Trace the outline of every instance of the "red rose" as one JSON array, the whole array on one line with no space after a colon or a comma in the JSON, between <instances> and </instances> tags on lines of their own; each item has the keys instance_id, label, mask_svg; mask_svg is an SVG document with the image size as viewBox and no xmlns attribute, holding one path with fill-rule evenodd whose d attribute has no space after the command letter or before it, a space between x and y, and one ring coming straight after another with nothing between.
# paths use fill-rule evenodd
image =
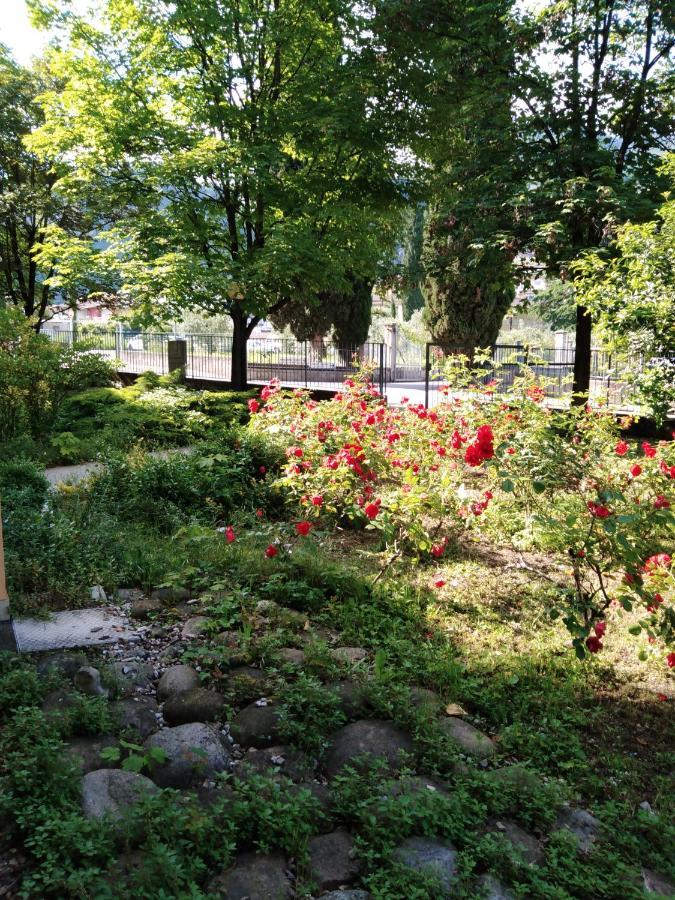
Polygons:
<instances>
[{"instance_id":1,"label":"red rose","mask_svg":"<svg viewBox=\"0 0 675 900\"><path fill-rule=\"evenodd\" d=\"M437 588L441 588L446 585L446 581L444 580L439 578L434 581L434 586Z\"/></svg>"},{"instance_id":2,"label":"red rose","mask_svg":"<svg viewBox=\"0 0 675 900\"><path fill-rule=\"evenodd\" d=\"M670 668L674 668L675 666L675 652L670 652L672 653L669 653L666 659L668 667Z\"/></svg>"},{"instance_id":3,"label":"red rose","mask_svg":"<svg viewBox=\"0 0 675 900\"><path fill-rule=\"evenodd\" d=\"M639 476L642 472L642 467L638 464L636 464L631 467L630 472L631 476L635 478Z\"/></svg>"},{"instance_id":4,"label":"red rose","mask_svg":"<svg viewBox=\"0 0 675 900\"><path fill-rule=\"evenodd\" d=\"M227 526L225 530L226 538L229 544L235 541L235 533L232 526Z\"/></svg>"},{"instance_id":5,"label":"red rose","mask_svg":"<svg viewBox=\"0 0 675 900\"><path fill-rule=\"evenodd\" d=\"M615 451L616 455L623 457L629 451L629 445L625 441L621 440L616 444Z\"/></svg>"},{"instance_id":6,"label":"red rose","mask_svg":"<svg viewBox=\"0 0 675 900\"><path fill-rule=\"evenodd\" d=\"M666 553L659 553L648 558L645 562L643 569L645 572L649 572L659 568L667 568L671 562L671 556Z\"/></svg>"},{"instance_id":7,"label":"red rose","mask_svg":"<svg viewBox=\"0 0 675 900\"><path fill-rule=\"evenodd\" d=\"M592 516L602 519L609 517L611 515L611 511L605 506L597 503L593 501L587 501L587 507L590 512Z\"/></svg>"},{"instance_id":8,"label":"red rose","mask_svg":"<svg viewBox=\"0 0 675 900\"><path fill-rule=\"evenodd\" d=\"M297 533L303 537L308 535L312 527L311 523L307 521L301 521L296 524L295 528Z\"/></svg>"},{"instance_id":9,"label":"red rose","mask_svg":"<svg viewBox=\"0 0 675 900\"><path fill-rule=\"evenodd\" d=\"M312 504L317 507L321 507L323 505L324 501L324 497L320 495L316 495L311 498L311 500Z\"/></svg>"},{"instance_id":10,"label":"red rose","mask_svg":"<svg viewBox=\"0 0 675 900\"><path fill-rule=\"evenodd\" d=\"M656 450L648 441L644 441L641 445L643 451L645 456L649 458L652 458L656 456Z\"/></svg>"},{"instance_id":11,"label":"red rose","mask_svg":"<svg viewBox=\"0 0 675 900\"><path fill-rule=\"evenodd\" d=\"M274 545L270 544L265 551L265 556L270 559L275 557L278 553L278 548Z\"/></svg>"},{"instance_id":12,"label":"red rose","mask_svg":"<svg viewBox=\"0 0 675 900\"><path fill-rule=\"evenodd\" d=\"M366 505L364 509L365 514L370 520L374 520L377 516L380 510L378 502L371 502Z\"/></svg>"},{"instance_id":13,"label":"red rose","mask_svg":"<svg viewBox=\"0 0 675 900\"><path fill-rule=\"evenodd\" d=\"M258 412L260 408L259 402L255 399L249 399L248 406L249 412L253 414Z\"/></svg>"},{"instance_id":14,"label":"red rose","mask_svg":"<svg viewBox=\"0 0 675 900\"><path fill-rule=\"evenodd\" d=\"M606 628L606 623L604 620L600 620L595 624L594 629L595 635L599 638L603 638Z\"/></svg>"},{"instance_id":15,"label":"red rose","mask_svg":"<svg viewBox=\"0 0 675 900\"><path fill-rule=\"evenodd\" d=\"M266 468L264 465L260 465L258 471L260 472L258 473L262 475L266 474Z\"/></svg>"},{"instance_id":16,"label":"red rose","mask_svg":"<svg viewBox=\"0 0 675 900\"><path fill-rule=\"evenodd\" d=\"M670 501L663 495L658 495L655 500L653 505L655 509L666 509L670 508Z\"/></svg>"},{"instance_id":17,"label":"red rose","mask_svg":"<svg viewBox=\"0 0 675 900\"><path fill-rule=\"evenodd\" d=\"M590 635L586 640L586 646L590 653L596 653L600 651L603 646L602 642L598 636L594 635Z\"/></svg>"}]
</instances>

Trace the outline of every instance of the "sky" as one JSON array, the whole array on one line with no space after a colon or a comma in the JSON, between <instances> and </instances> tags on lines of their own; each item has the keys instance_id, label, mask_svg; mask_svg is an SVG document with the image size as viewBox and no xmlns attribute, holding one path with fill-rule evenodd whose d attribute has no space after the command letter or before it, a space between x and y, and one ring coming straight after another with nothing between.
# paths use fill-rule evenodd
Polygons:
<instances>
[{"instance_id":1,"label":"sky","mask_svg":"<svg viewBox=\"0 0 675 900\"><path fill-rule=\"evenodd\" d=\"M48 34L33 28L29 21L25 0L0 0L0 42L8 46L18 63L27 64L33 55L39 54L48 41Z\"/></svg>"}]
</instances>

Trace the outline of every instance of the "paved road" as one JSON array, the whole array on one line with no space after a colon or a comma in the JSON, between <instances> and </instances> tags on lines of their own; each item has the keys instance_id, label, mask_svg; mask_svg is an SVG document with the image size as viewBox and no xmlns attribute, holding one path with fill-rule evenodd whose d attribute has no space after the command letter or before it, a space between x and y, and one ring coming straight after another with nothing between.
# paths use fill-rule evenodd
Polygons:
<instances>
[{"instance_id":1,"label":"paved road","mask_svg":"<svg viewBox=\"0 0 675 900\"><path fill-rule=\"evenodd\" d=\"M89 475L101 470L103 467L100 463L94 462L87 462L73 465L53 467L45 469L44 474L48 481L55 486L61 483L74 484L80 482ZM151 451L149 455L162 459L167 458L172 455L178 453L186 454L192 452L192 447L183 447L166 450Z\"/></svg>"}]
</instances>

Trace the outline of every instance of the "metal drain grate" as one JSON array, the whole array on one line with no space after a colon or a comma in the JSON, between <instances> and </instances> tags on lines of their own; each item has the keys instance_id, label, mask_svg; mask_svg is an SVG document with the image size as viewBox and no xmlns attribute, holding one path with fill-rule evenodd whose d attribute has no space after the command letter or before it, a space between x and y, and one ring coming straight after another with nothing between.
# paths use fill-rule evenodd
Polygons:
<instances>
[{"instance_id":1,"label":"metal drain grate","mask_svg":"<svg viewBox=\"0 0 675 900\"><path fill-rule=\"evenodd\" d=\"M138 636L129 621L116 610L104 608L73 610L54 613L46 620L27 618L13 620L17 647L20 652L30 652L95 645L120 641L131 641L138 640Z\"/></svg>"}]
</instances>

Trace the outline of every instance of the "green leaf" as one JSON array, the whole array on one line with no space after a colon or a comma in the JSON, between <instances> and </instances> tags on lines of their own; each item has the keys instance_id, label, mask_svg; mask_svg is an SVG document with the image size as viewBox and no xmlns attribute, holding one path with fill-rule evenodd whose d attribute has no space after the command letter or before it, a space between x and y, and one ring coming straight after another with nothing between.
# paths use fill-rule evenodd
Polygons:
<instances>
[{"instance_id":1,"label":"green leaf","mask_svg":"<svg viewBox=\"0 0 675 900\"><path fill-rule=\"evenodd\" d=\"M501 487L503 491L508 492L512 492L514 489L514 482L508 478L502 481Z\"/></svg>"},{"instance_id":2,"label":"green leaf","mask_svg":"<svg viewBox=\"0 0 675 900\"><path fill-rule=\"evenodd\" d=\"M636 636L640 634L642 630L642 628L640 625L631 626L628 630L630 634Z\"/></svg>"}]
</instances>

